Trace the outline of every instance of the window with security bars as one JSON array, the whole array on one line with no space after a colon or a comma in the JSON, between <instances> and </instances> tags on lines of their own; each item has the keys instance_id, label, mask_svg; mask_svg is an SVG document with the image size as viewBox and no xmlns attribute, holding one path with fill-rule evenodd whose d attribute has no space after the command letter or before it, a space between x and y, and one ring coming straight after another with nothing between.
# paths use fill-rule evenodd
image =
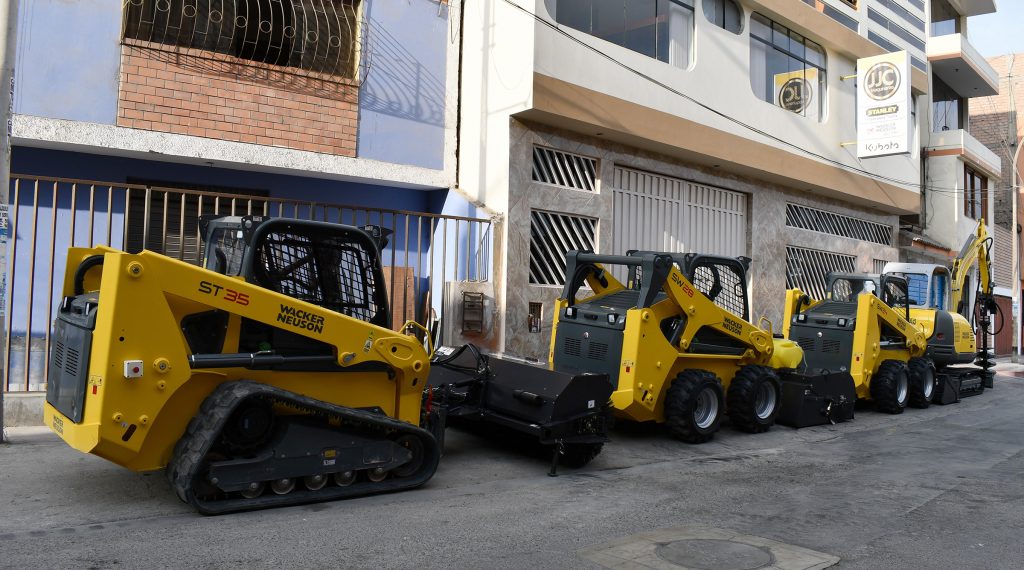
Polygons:
<instances>
[{"instance_id":1,"label":"window with security bars","mask_svg":"<svg viewBox=\"0 0 1024 570\"><path fill-rule=\"evenodd\" d=\"M872 262L872 268L873 266L872 272L878 274L883 274L885 265L890 262L885 260L873 259Z\"/></svg>"},{"instance_id":2,"label":"window with security bars","mask_svg":"<svg viewBox=\"0 0 1024 570\"><path fill-rule=\"evenodd\" d=\"M532 178L535 181L563 187L590 191L594 191L596 186L596 160L588 157L541 147L534 147Z\"/></svg>"},{"instance_id":3,"label":"window with security bars","mask_svg":"<svg viewBox=\"0 0 1024 570\"><path fill-rule=\"evenodd\" d=\"M531 211L530 269L530 283L540 285L562 285L565 281L565 253L574 250L595 250L597 220L580 216L539 211Z\"/></svg>"},{"instance_id":4,"label":"window with security bars","mask_svg":"<svg viewBox=\"0 0 1024 570\"><path fill-rule=\"evenodd\" d=\"M840 272L853 273L856 269L856 256L836 253L792 246L786 246L787 289L798 288L815 299L824 299L826 295L826 276L832 272Z\"/></svg>"},{"instance_id":5,"label":"window with security bars","mask_svg":"<svg viewBox=\"0 0 1024 570\"><path fill-rule=\"evenodd\" d=\"M358 12L360 0L125 0L123 11L123 32L125 40L138 40L178 47L210 51L257 62L283 66L343 77L354 77L358 48Z\"/></svg>"},{"instance_id":6,"label":"window with security bars","mask_svg":"<svg viewBox=\"0 0 1024 570\"><path fill-rule=\"evenodd\" d=\"M865 241L887 246L892 246L894 228L891 226L795 204L787 204L786 217L787 226L843 237Z\"/></svg>"}]
</instances>

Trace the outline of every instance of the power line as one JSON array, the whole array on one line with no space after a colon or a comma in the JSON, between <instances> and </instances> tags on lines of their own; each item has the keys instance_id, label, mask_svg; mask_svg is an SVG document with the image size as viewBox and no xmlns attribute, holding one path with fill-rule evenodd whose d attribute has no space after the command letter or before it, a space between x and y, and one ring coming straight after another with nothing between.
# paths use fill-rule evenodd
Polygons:
<instances>
[{"instance_id":1,"label":"power line","mask_svg":"<svg viewBox=\"0 0 1024 570\"><path fill-rule=\"evenodd\" d=\"M504 2L569 40L597 54L621 68L665 90L686 100L719 117L757 134L804 154L847 171L858 173L877 181L890 183L901 186L916 188L942 194L963 195L965 191L953 188L923 185L917 181L907 181L875 173L808 150L733 117L708 105L621 61L594 46L583 41L566 32L556 23L545 19L510 0L504 0Z\"/></svg>"}]
</instances>

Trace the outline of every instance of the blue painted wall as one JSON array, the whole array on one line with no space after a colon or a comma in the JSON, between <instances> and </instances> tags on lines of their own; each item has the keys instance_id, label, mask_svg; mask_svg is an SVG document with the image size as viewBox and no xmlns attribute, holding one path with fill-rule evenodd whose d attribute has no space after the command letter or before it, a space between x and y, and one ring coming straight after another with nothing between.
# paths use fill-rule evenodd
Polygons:
<instances>
[{"instance_id":1,"label":"blue painted wall","mask_svg":"<svg viewBox=\"0 0 1024 570\"><path fill-rule=\"evenodd\" d=\"M15 99L15 112L21 114L106 124L114 124L116 116L120 57L121 0L20 0L19 12Z\"/></svg>"},{"instance_id":2,"label":"blue painted wall","mask_svg":"<svg viewBox=\"0 0 1024 570\"><path fill-rule=\"evenodd\" d=\"M268 191L271 197L372 208L475 217L478 211L456 193L445 190L425 191L271 174L20 147L15 147L12 157L12 177L23 175L95 181L117 184L134 177L171 183L210 185L227 189ZM10 239L15 270L7 285L14 295L11 332L18 337L30 329L35 337L44 335L55 312L68 247L107 243L108 232L111 246L123 249L125 190L115 188L108 213L106 187L97 186L91 244L89 238L89 188L80 184L73 208L70 184L58 184L55 208L53 183L39 185L37 198L33 183L19 183L16 202L13 182L10 194L12 222L17 215L17 227ZM466 251L472 251L468 266L470 279L485 278L490 269L487 261L490 243L479 224L432 221L426 216L371 212L353 216L353 212L331 210L327 220L355 225L376 224L394 230L390 245L381 254L385 266L410 266L419 280L420 297L414 301L418 310L422 307L429 274L434 272L434 301L440 303L441 280L466 279ZM308 217L308 210L285 209L284 215ZM28 297L30 288L32 297L30 323ZM447 240L447 247L433 246ZM51 244L54 270L51 274ZM75 219L72 236L72 211Z\"/></svg>"},{"instance_id":3,"label":"blue painted wall","mask_svg":"<svg viewBox=\"0 0 1024 570\"><path fill-rule=\"evenodd\" d=\"M443 168L446 60L450 40L448 7L434 0L368 0L364 9L369 23L365 51L369 65L360 94L360 112L357 156L388 162L418 166L439 170Z\"/></svg>"}]
</instances>

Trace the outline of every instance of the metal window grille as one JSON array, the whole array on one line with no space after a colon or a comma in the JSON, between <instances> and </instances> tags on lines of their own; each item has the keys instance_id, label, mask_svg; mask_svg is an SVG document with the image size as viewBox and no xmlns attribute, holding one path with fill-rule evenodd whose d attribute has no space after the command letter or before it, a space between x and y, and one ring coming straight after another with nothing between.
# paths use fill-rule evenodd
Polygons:
<instances>
[{"instance_id":1,"label":"metal window grille","mask_svg":"<svg viewBox=\"0 0 1024 570\"><path fill-rule=\"evenodd\" d=\"M831 272L854 272L856 267L856 257L852 255L847 255L792 246L786 246L787 288L798 288L812 297L818 299L824 299L826 291L826 276Z\"/></svg>"},{"instance_id":2,"label":"metal window grille","mask_svg":"<svg viewBox=\"0 0 1024 570\"><path fill-rule=\"evenodd\" d=\"M596 186L596 160L592 158L541 147L534 147L532 179L538 182L574 189L594 191Z\"/></svg>"},{"instance_id":3,"label":"metal window grille","mask_svg":"<svg viewBox=\"0 0 1024 570\"><path fill-rule=\"evenodd\" d=\"M354 77L358 58L359 31L361 24L358 18L359 0L125 0L123 11L123 32L125 40L138 40L176 47L210 51L261 63L284 66L335 76Z\"/></svg>"},{"instance_id":4,"label":"metal window grille","mask_svg":"<svg viewBox=\"0 0 1024 570\"><path fill-rule=\"evenodd\" d=\"M572 250L595 250L596 219L578 216L538 211L531 211L530 283L542 285L564 285L565 254Z\"/></svg>"},{"instance_id":5,"label":"metal window grille","mask_svg":"<svg viewBox=\"0 0 1024 570\"><path fill-rule=\"evenodd\" d=\"M882 274L885 266L889 261L886 260L874 259L872 260L873 266L872 272L878 274Z\"/></svg>"},{"instance_id":6,"label":"metal window grille","mask_svg":"<svg viewBox=\"0 0 1024 570\"><path fill-rule=\"evenodd\" d=\"M843 237L865 241L887 246L891 246L893 239L893 226L868 221L791 203L787 206L787 226Z\"/></svg>"}]
</instances>

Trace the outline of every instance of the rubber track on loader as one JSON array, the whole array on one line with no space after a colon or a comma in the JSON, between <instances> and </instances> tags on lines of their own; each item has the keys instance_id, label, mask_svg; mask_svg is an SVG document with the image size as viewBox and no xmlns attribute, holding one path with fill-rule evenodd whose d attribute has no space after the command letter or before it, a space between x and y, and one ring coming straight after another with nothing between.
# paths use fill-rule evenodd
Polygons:
<instances>
[{"instance_id":1,"label":"rubber track on loader","mask_svg":"<svg viewBox=\"0 0 1024 570\"><path fill-rule=\"evenodd\" d=\"M440 457L440 450L434 437L427 431L411 424L376 413L335 405L264 384L243 380L222 384L204 401L199 412L190 422L185 432L175 447L173 458L167 467L167 477L179 498L204 515L211 515L356 497L415 488L429 480L436 470ZM325 416L332 420L340 420L342 428L356 428L366 437L367 432L386 433L404 433L418 436L423 444L422 464L415 474L400 478L391 476L380 482L361 480L347 487L337 487L330 484L316 491L298 488L285 495L266 494L252 499L237 497L206 499L197 496L195 486L202 474L203 459L217 441L222 428L238 405L252 397L267 398L273 403L286 405L303 412Z\"/></svg>"}]
</instances>

